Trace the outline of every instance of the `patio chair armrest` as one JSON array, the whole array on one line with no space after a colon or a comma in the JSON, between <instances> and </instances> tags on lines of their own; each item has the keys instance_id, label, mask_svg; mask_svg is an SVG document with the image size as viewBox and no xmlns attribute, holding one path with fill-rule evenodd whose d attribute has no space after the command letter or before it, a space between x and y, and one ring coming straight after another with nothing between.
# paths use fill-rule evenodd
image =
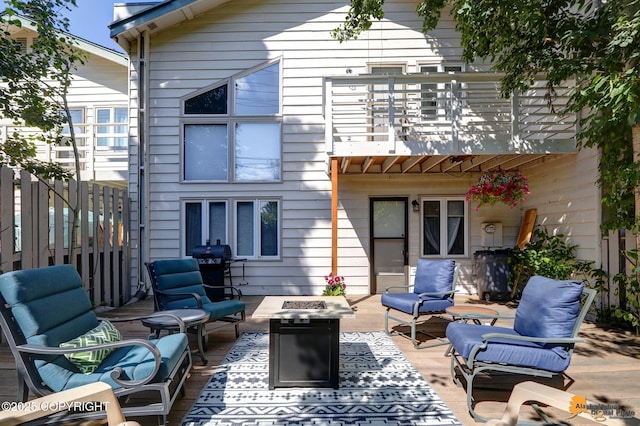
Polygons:
<instances>
[{"instance_id":1,"label":"patio chair armrest","mask_svg":"<svg viewBox=\"0 0 640 426\"><path fill-rule=\"evenodd\" d=\"M411 285L395 286L389 286L385 287L385 293L389 293L389 290L394 289L398 289L405 290L402 292L407 292L415 285L409 284Z\"/></svg>"},{"instance_id":2,"label":"patio chair armrest","mask_svg":"<svg viewBox=\"0 0 640 426\"><path fill-rule=\"evenodd\" d=\"M136 381L130 380L121 380L122 370L119 366L115 368L110 373L111 378L119 385L125 387L135 387L144 385L151 382L155 377L160 368L162 361L161 354L158 348L152 342L142 339L130 339L117 342L99 344L74 348L62 348L38 346L30 344L19 345L15 347L21 353L41 355L61 355L73 353L84 352L100 349L113 349L121 347L134 346L142 346L151 352L154 358L154 368L152 372L148 377Z\"/></svg>"},{"instance_id":3,"label":"patio chair armrest","mask_svg":"<svg viewBox=\"0 0 640 426\"><path fill-rule=\"evenodd\" d=\"M526 336L515 335L503 333L487 333L482 336L484 343L489 343L498 339L503 340L510 340L530 342L534 343L567 344L584 342L584 340L580 338L549 338Z\"/></svg>"},{"instance_id":4,"label":"patio chair armrest","mask_svg":"<svg viewBox=\"0 0 640 426\"><path fill-rule=\"evenodd\" d=\"M456 290L449 290L451 291L439 292L426 292L418 294L419 299L422 300L427 297L442 297L447 295L452 296L458 291Z\"/></svg>"},{"instance_id":5,"label":"patio chair armrest","mask_svg":"<svg viewBox=\"0 0 640 426\"><path fill-rule=\"evenodd\" d=\"M186 326L183 320L179 317L173 314L158 311L153 313L139 316L123 317L98 317L98 320L107 320L111 322L126 322L141 321L149 318L160 317L170 317L175 320L178 325L180 334L186 332Z\"/></svg>"},{"instance_id":6,"label":"patio chair armrest","mask_svg":"<svg viewBox=\"0 0 640 426\"><path fill-rule=\"evenodd\" d=\"M215 290L219 290L230 289L232 294L232 296L237 296L239 300L241 299L243 294L242 294L241 290L233 286L226 285L216 286L207 284L203 284L204 289L209 288Z\"/></svg>"},{"instance_id":7,"label":"patio chair armrest","mask_svg":"<svg viewBox=\"0 0 640 426\"><path fill-rule=\"evenodd\" d=\"M169 298L178 297L176 296L185 297L191 297L195 299L197 304L197 309L202 309L203 304L202 299L200 295L195 293L177 292L167 292L156 289L152 290L159 295L161 295Z\"/></svg>"}]
</instances>

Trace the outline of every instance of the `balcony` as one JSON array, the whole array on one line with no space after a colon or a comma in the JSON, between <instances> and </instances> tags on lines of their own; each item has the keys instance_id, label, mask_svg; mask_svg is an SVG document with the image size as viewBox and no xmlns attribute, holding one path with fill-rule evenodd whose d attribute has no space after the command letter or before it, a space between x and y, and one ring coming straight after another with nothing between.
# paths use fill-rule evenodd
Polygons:
<instances>
[{"instance_id":1,"label":"balcony","mask_svg":"<svg viewBox=\"0 0 640 426\"><path fill-rule=\"evenodd\" d=\"M90 123L80 123L74 125L79 157L81 176L81 180L95 182L116 187L126 188L128 171L128 143L127 126L123 126L122 123L102 123L98 126ZM36 147L36 158L41 161L61 163L67 170L75 170L75 162L72 146L54 146L39 142ZM7 136L16 131L24 135L37 134L39 130L9 125L1 125L0 130L0 138L3 142Z\"/></svg>"},{"instance_id":2,"label":"balcony","mask_svg":"<svg viewBox=\"0 0 640 426\"><path fill-rule=\"evenodd\" d=\"M537 81L529 91L504 98L500 96L499 73L425 73L416 75L373 75L326 77L325 84L326 153L332 158L337 158L341 173L431 173L479 171L497 167L505 169L516 168L545 156L576 154L576 135L577 115L561 116L555 112L566 105L570 86L556 87L551 109L544 79Z\"/></svg>"}]
</instances>

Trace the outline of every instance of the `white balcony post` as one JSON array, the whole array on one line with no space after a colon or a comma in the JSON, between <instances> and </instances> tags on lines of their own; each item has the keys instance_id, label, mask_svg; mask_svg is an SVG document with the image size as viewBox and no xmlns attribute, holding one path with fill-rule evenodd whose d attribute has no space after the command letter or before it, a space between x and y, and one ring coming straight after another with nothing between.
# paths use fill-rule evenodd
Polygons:
<instances>
[{"instance_id":1,"label":"white balcony post","mask_svg":"<svg viewBox=\"0 0 640 426\"><path fill-rule=\"evenodd\" d=\"M388 79L388 88L389 92L388 99L388 141L392 147L390 153L396 153L395 123L395 83L395 79L392 77Z\"/></svg>"},{"instance_id":2,"label":"white balcony post","mask_svg":"<svg viewBox=\"0 0 640 426\"><path fill-rule=\"evenodd\" d=\"M332 81L330 78L325 78L324 84L325 102L324 106L325 124L325 149L328 155L333 154L333 117L332 110L333 112Z\"/></svg>"},{"instance_id":3,"label":"white balcony post","mask_svg":"<svg viewBox=\"0 0 640 426\"><path fill-rule=\"evenodd\" d=\"M519 97L519 93L516 88L511 95L511 121L511 133L512 131L511 140L511 149L516 151L520 149L520 120Z\"/></svg>"},{"instance_id":4,"label":"white balcony post","mask_svg":"<svg viewBox=\"0 0 640 426\"><path fill-rule=\"evenodd\" d=\"M452 146L455 152L459 152L459 134L461 113L460 109L459 92L458 88L459 88L458 82L455 80L451 80L451 112L452 134Z\"/></svg>"}]
</instances>

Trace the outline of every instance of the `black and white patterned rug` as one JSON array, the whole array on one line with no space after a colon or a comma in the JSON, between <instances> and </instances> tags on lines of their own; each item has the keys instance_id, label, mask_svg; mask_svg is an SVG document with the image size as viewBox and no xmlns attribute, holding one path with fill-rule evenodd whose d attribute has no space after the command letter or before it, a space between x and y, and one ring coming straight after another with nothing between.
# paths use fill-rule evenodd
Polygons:
<instances>
[{"instance_id":1,"label":"black and white patterned rug","mask_svg":"<svg viewBox=\"0 0 640 426\"><path fill-rule=\"evenodd\" d=\"M285 426L290 425L356 425L360 426L395 425L462 425L434 390L387 335L383 332L350 332L340 334L340 388L286 388L268 389L269 333L243 333L204 389L183 421L183 426L220 425L264 426L269 425Z\"/></svg>"}]
</instances>

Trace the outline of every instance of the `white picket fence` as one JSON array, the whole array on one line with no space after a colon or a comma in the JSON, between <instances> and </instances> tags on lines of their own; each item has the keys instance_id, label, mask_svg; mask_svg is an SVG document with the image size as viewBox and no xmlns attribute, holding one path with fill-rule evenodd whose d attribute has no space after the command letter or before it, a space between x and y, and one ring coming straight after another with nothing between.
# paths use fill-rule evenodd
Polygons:
<instances>
[{"instance_id":1,"label":"white picket fence","mask_svg":"<svg viewBox=\"0 0 640 426\"><path fill-rule=\"evenodd\" d=\"M70 263L75 263L93 304L117 307L126 303L131 297L129 238L129 203L127 191L121 189L80 182L80 194L76 237L73 243L75 262L70 262L69 237L77 195L77 181L40 182L27 172L21 172L16 178L16 171L0 167L0 272Z\"/></svg>"}]
</instances>

